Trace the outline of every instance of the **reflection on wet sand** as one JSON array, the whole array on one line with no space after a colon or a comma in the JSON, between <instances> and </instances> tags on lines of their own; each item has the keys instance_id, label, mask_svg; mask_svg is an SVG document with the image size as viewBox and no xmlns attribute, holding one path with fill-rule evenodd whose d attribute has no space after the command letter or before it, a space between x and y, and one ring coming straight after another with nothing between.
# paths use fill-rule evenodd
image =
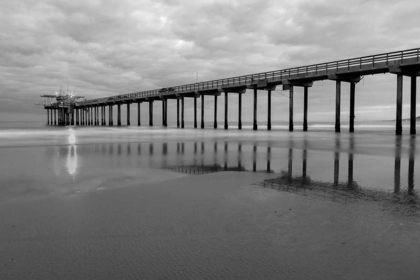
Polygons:
<instances>
[{"instance_id":1,"label":"reflection on wet sand","mask_svg":"<svg viewBox=\"0 0 420 280\"><path fill-rule=\"evenodd\" d=\"M355 175L360 174L363 168L355 163L355 154L356 144L353 135L343 140L339 135L335 139L331 162L331 174L326 168L330 165L319 161L319 155L315 155L308 147L309 143L307 139L303 139L302 145L297 145L293 141L289 141L289 148L285 150L274 147L268 143L264 146L257 143L250 143L218 141L170 142L144 143L121 143L99 144L89 149L83 149L83 156L88 156L90 152L112 160L118 157L134 157L138 163L138 167L161 169L187 174L202 174L225 171L241 171L273 173L281 174L277 178L264 181L262 186L290 191L311 190L322 191L325 196L341 194L341 195L374 199L382 199L390 195L390 189L378 190L369 186L360 185L356 180ZM415 189L415 171L416 141L415 137L410 138L408 150L408 157L403 155L401 136L396 136L394 158L380 158L379 165L392 159L394 170L387 170L380 168L369 170L369 174L372 178L393 173L393 193L406 196L417 197L417 193ZM72 132L68 137L69 146L59 147L58 157L65 158L65 165L68 174L74 176L78 173L79 159L75 136ZM408 159L408 170L406 187L402 186L401 180L402 166L403 159ZM347 169L340 168L344 158L347 158ZM321 178L314 180L321 167L323 171ZM131 151L137 149L137 153L133 155Z\"/></svg>"},{"instance_id":2,"label":"reflection on wet sand","mask_svg":"<svg viewBox=\"0 0 420 280\"><path fill-rule=\"evenodd\" d=\"M68 146L58 146L56 157L52 161L52 166L54 171L55 169L55 174L58 176L62 174L61 170L63 166L68 175L72 176L74 180L78 172L79 160L77 149L77 144L76 146L77 140L74 131L71 129L69 129L69 134L67 138Z\"/></svg>"},{"instance_id":3,"label":"reflection on wet sand","mask_svg":"<svg viewBox=\"0 0 420 280\"><path fill-rule=\"evenodd\" d=\"M394 170L394 193L381 190L372 190L359 185L354 179L354 140L351 136L349 144L348 160L347 181L343 182L339 182L340 158L340 141L336 140L336 150L334 154L334 178L332 183L328 181L312 180L310 176L307 176L307 150L303 149L303 163L301 175L293 175L292 167L294 158L293 155L293 149L289 149L288 158L288 171L281 170L281 176L276 178L264 180L261 184L264 187L290 192L307 194L329 198L334 200L339 199L359 199L386 202L390 202L408 206L410 212L420 210L420 203L417 192L414 189L414 181L415 145L415 141L411 139L408 164L408 186L406 191L401 191L401 137L397 137ZM380 176L380 174L372 174L372 176Z\"/></svg>"}]
</instances>

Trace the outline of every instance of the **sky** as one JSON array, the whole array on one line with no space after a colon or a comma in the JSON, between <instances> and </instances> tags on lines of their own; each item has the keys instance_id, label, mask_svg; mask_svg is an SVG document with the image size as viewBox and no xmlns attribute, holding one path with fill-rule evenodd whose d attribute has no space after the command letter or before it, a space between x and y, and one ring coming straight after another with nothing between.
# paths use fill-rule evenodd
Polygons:
<instances>
[{"instance_id":1,"label":"sky","mask_svg":"<svg viewBox=\"0 0 420 280\"><path fill-rule=\"evenodd\" d=\"M420 1L360 0L348 1L296 0L292 1L248 0L234 1L186 0L180 1L160 0L120 0L116 1L82 0L16 0L0 2L0 120L46 120L46 113L42 106L34 106L42 101L41 94L53 94L62 87L90 99L178 85L318 63L420 47ZM356 120L395 119L396 76L391 73L365 77L356 87ZM309 91L309 121L334 121L335 101L335 81L317 81ZM288 121L288 92L278 87L272 97L272 121ZM258 91L258 118L262 123L267 117L267 91ZM303 113L303 89L296 87L294 99L295 120L301 120ZM252 92L243 95L243 121L252 121ZM342 84L342 120L348 119L349 84ZM229 94L229 117L232 122L237 119L237 94ZM409 117L409 80L405 77L403 118ZM206 97L205 117L208 122L213 120L213 102ZM186 101L186 120L192 120L192 98ZM223 98L219 98L218 119L223 122ZM169 101L169 114L175 115L175 100ZM156 121L160 119L160 102L155 102ZM147 118L147 105L142 103L142 117ZM135 116L136 110L134 105L130 113Z\"/></svg>"}]
</instances>

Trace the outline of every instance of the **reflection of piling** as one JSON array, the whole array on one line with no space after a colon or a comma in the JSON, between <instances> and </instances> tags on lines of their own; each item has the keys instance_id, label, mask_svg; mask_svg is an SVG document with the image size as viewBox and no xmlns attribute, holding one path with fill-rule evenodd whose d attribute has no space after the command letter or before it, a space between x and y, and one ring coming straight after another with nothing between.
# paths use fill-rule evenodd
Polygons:
<instances>
[{"instance_id":1,"label":"reflection of piling","mask_svg":"<svg viewBox=\"0 0 420 280\"><path fill-rule=\"evenodd\" d=\"M238 144L238 169L240 169L242 164L241 165L241 161L242 145L240 144Z\"/></svg>"},{"instance_id":2,"label":"reflection of piling","mask_svg":"<svg viewBox=\"0 0 420 280\"><path fill-rule=\"evenodd\" d=\"M415 168L414 170L415 164L415 145L416 141L415 137L411 136L410 141L409 157L408 172L408 193L409 195L413 195L414 193L414 178Z\"/></svg>"},{"instance_id":3,"label":"reflection of piling","mask_svg":"<svg viewBox=\"0 0 420 280\"><path fill-rule=\"evenodd\" d=\"M162 151L163 155L165 155L166 156L168 152L167 149L167 143L162 143Z\"/></svg>"},{"instance_id":4,"label":"reflection of piling","mask_svg":"<svg viewBox=\"0 0 420 280\"><path fill-rule=\"evenodd\" d=\"M335 186L338 185L339 179L339 157L340 155L337 151L334 155L334 178L333 183Z\"/></svg>"},{"instance_id":5,"label":"reflection of piling","mask_svg":"<svg viewBox=\"0 0 420 280\"><path fill-rule=\"evenodd\" d=\"M303 151L303 157L302 172L302 176L305 180L307 176L307 151L305 148Z\"/></svg>"},{"instance_id":6,"label":"reflection of piling","mask_svg":"<svg viewBox=\"0 0 420 280\"><path fill-rule=\"evenodd\" d=\"M252 171L255 172L256 172L256 158L257 146L254 145L253 148L253 167Z\"/></svg>"},{"instance_id":7,"label":"reflection of piling","mask_svg":"<svg viewBox=\"0 0 420 280\"><path fill-rule=\"evenodd\" d=\"M289 149L288 152L288 180L291 180L292 176L293 160L293 149Z\"/></svg>"},{"instance_id":8,"label":"reflection of piling","mask_svg":"<svg viewBox=\"0 0 420 280\"><path fill-rule=\"evenodd\" d=\"M350 137L350 144L348 158L348 177L347 184L350 188L351 187L355 185L353 174L353 170L354 152L354 138L352 134Z\"/></svg>"},{"instance_id":9,"label":"reflection of piling","mask_svg":"<svg viewBox=\"0 0 420 280\"><path fill-rule=\"evenodd\" d=\"M394 167L394 191L395 193L399 193L400 192L401 184L400 171L401 173L401 136L396 136L395 158Z\"/></svg>"},{"instance_id":10,"label":"reflection of piling","mask_svg":"<svg viewBox=\"0 0 420 280\"><path fill-rule=\"evenodd\" d=\"M228 155L228 144L226 141L224 144L224 167L226 171L228 167L227 159Z\"/></svg>"},{"instance_id":11,"label":"reflection of piling","mask_svg":"<svg viewBox=\"0 0 420 280\"><path fill-rule=\"evenodd\" d=\"M153 143L150 143L149 146L149 155L153 155L154 152Z\"/></svg>"},{"instance_id":12,"label":"reflection of piling","mask_svg":"<svg viewBox=\"0 0 420 280\"><path fill-rule=\"evenodd\" d=\"M335 145L334 162L334 178L333 182L334 186L337 186L339 181L339 169L340 151L340 140L337 136L335 139Z\"/></svg>"}]
</instances>

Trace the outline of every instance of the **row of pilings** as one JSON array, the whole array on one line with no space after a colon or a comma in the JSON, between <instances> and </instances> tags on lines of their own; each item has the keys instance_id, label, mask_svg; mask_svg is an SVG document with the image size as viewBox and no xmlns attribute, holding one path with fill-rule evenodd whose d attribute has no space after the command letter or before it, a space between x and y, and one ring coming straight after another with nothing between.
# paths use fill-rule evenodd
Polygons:
<instances>
[{"instance_id":1,"label":"row of pilings","mask_svg":"<svg viewBox=\"0 0 420 280\"><path fill-rule=\"evenodd\" d=\"M116 125L122 125L121 114L121 105L127 105L127 117L126 124L130 126L130 103L137 103L138 116L137 125L141 126L140 113L140 107L141 103L148 103L149 111L149 125L153 127L153 101L162 101L162 126L167 127L168 123L167 121L168 117L167 111L169 98L159 98L132 102L110 103L103 105L96 105L76 106L70 109L66 108L47 108L47 125L107 125L114 126L113 112L115 106L117 109L117 121ZM362 79L359 76L336 79L336 86L335 127L335 132L341 132L341 82L350 82L349 132L354 132L356 84ZM287 85L283 85L283 89L289 90L289 132L294 130L293 108L294 94L294 87L304 87L303 131L308 131L308 89L312 86L313 82L307 82L301 83L295 82ZM191 97L194 98L194 128L198 128L197 115L197 99L201 97L201 128L205 128L204 119L205 96L214 98L214 128L218 128L217 113L218 97L221 93L209 95L198 94ZM398 72L397 77L396 108L396 135L402 134L402 112L403 74ZM416 75L412 75L411 80L410 109L410 134L416 134ZM181 96L175 98L177 107L177 128L184 128L184 99L192 96ZM253 130L257 130L258 88L253 88ZM242 129L242 95L245 91L239 92L235 92L238 96L238 129ZM228 93L234 93L226 91L224 94L224 128L228 130L228 115L229 111L228 102ZM268 93L267 122L267 130L271 130L271 94L273 89L265 89ZM108 106L108 122L106 119L106 114Z\"/></svg>"}]
</instances>

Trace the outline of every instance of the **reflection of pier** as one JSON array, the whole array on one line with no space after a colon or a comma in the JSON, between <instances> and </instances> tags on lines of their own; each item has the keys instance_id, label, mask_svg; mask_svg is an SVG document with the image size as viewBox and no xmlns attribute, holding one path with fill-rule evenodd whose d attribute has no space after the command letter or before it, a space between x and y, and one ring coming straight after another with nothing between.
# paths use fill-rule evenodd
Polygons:
<instances>
[{"instance_id":1,"label":"reflection of pier","mask_svg":"<svg viewBox=\"0 0 420 280\"><path fill-rule=\"evenodd\" d=\"M357 180L357 172L366 171L359 169L361 165L357 164L355 152L357 143L354 137L344 138L337 136L333 153L331 158L327 159L313 155L308 147L308 142L305 138L299 148L294 148L292 141L287 150L274 148L269 143L264 147L251 143L215 142L211 141L191 142L173 142L98 144L95 152L113 157L128 156L132 155L133 159L140 164L149 168L165 169L186 174L206 174L216 172L230 171L276 173L281 175L274 181L266 182L285 186L310 189L314 187L330 190L343 190L363 195L365 189ZM402 149L401 137L396 135L395 150L395 158L380 158L393 163L394 168L387 170L378 170L376 175L372 169L371 177L389 176L388 182L393 182L393 193L400 195L417 195L414 188L415 182L415 158L416 140L414 136L410 141L409 149ZM359 180L369 180L369 177L360 177ZM406 175L402 175L406 166L408 167ZM407 185L402 184L403 179L407 179ZM407 165L402 164L408 159ZM83 155L88 155L85 150Z\"/></svg>"},{"instance_id":2,"label":"reflection of pier","mask_svg":"<svg viewBox=\"0 0 420 280\"><path fill-rule=\"evenodd\" d=\"M205 164L202 160L200 164L198 164L195 159L193 165L181 165L166 167L166 169L181 173L198 175L199 174L205 174L218 172L225 171L250 171L246 170L242 163L242 159L241 155L242 151L242 146L239 142L237 152L238 153L237 160L237 166L229 166L228 161L228 157L229 151L227 142L224 143L223 154L223 166L217 163L218 147L218 143L214 141L213 148L213 158L214 164ZM271 149L269 146L267 149L267 168L263 170L257 170L257 160L256 156L257 150L257 146L253 145L253 165L252 172L264 172L269 173L273 172L270 168L270 157ZM177 154L185 154L185 143L177 143ZM205 144L203 141L200 146L200 155L205 155ZM198 143L194 141L194 155L198 155ZM163 146L166 148L162 149L167 152L167 147Z\"/></svg>"},{"instance_id":3,"label":"reflection of pier","mask_svg":"<svg viewBox=\"0 0 420 280\"><path fill-rule=\"evenodd\" d=\"M194 166L182 166L168 167L167 169L175 172L189 174L198 175L212 173L224 171L247 171L242 167L226 167L228 166L223 167L219 165L209 166L204 165L202 166L192 165Z\"/></svg>"},{"instance_id":4,"label":"reflection of pier","mask_svg":"<svg viewBox=\"0 0 420 280\"><path fill-rule=\"evenodd\" d=\"M347 180L343 182L339 182L340 160L340 142L338 137L336 140L336 150L334 154L334 173L332 182L328 181L313 180L307 174L307 152L305 147L303 151L302 170L301 175L293 175L293 149L289 149L288 166L287 172L282 169L280 177L265 180L261 185L265 187L289 192L300 193L310 192L312 194L333 199L338 198L348 198L370 200L392 201L403 204L410 204L416 208L420 207L420 202L417 201L417 194L414 190L414 182L415 142L415 138L411 138L410 145L408 167L408 187L406 192L401 192L401 136L397 136L394 171L394 192L389 192L382 190L374 190L361 187L354 179L354 156L353 152L354 148L354 141L353 137L350 138L348 158Z\"/></svg>"}]
</instances>

